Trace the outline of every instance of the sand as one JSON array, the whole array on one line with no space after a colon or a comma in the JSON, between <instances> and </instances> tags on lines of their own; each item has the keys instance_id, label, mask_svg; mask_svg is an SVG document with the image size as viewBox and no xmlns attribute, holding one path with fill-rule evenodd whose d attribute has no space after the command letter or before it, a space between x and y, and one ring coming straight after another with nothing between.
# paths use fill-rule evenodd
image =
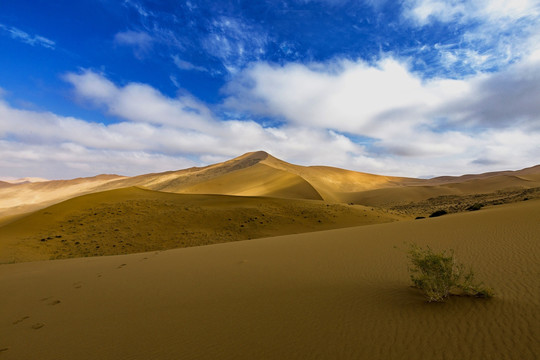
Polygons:
<instances>
[{"instance_id":1,"label":"sand","mask_svg":"<svg viewBox=\"0 0 540 360\"><path fill-rule=\"evenodd\" d=\"M540 286L538 279L540 272L540 201L523 201L439 218L382 224L149 253L0 265L0 359L376 359L537 359L539 354ZM407 241L436 248L454 248L459 260L474 267L478 278L496 290L494 299L453 298L445 304L427 304L416 290L409 287L404 246Z\"/></svg>"},{"instance_id":2,"label":"sand","mask_svg":"<svg viewBox=\"0 0 540 360\"><path fill-rule=\"evenodd\" d=\"M15 184L0 183L0 225L7 223L16 216L26 214L80 195L101 191L103 186L108 183L123 178L115 175L100 175L94 177L73 179L71 180L59 180L35 182L26 182Z\"/></svg>"},{"instance_id":3,"label":"sand","mask_svg":"<svg viewBox=\"0 0 540 360\"><path fill-rule=\"evenodd\" d=\"M312 200L195 194L178 194L148 190L135 187L130 187L85 195L74 198L41 210L0 227L0 264L25 261L124 254L204 245L272 236L379 223L399 220L403 217L388 212L361 206L352 206L345 204L330 204Z\"/></svg>"},{"instance_id":4,"label":"sand","mask_svg":"<svg viewBox=\"0 0 540 360\"><path fill-rule=\"evenodd\" d=\"M169 193L260 196L288 199L322 200L328 203L358 204L396 210L396 206L402 207L411 203L416 209L404 209L407 215L424 215L433 209L419 203L442 196L454 196L451 202L443 205L449 210L463 200L458 198L490 193L491 198L497 197L499 192L519 192L535 190L534 198L540 198L540 165L517 171L505 171L457 177L441 177L427 180L370 174L324 166L303 166L291 164L278 159L263 151L258 151L245 154L227 161L207 166L129 177L114 175L100 175L95 177L19 184L0 183L0 226L14 220L14 216L27 214L68 199L87 194L136 186Z\"/></svg>"}]
</instances>

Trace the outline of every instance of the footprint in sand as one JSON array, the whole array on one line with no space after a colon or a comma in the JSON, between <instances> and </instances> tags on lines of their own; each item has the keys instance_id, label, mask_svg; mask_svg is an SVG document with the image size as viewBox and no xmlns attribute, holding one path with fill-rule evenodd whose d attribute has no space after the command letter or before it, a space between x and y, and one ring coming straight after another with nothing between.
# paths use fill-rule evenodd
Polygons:
<instances>
[{"instance_id":1,"label":"footprint in sand","mask_svg":"<svg viewBox=\"0 0 540 360\"><path fill-rule=\"evenodd\" d=\"M128 264L121 264L120 267L119 265L117 269L120 269L127 265Z\"/></svg>"},{"instance_id":2,"label":"footprint in sand","mask_svg":"<svg viewBox=\"0 0 540 360\"><path fill-rule=\"evenodd\" d=\"M47 304L53 306L58 304L62 302L59 300L55 300L50 302Z\"/></svg>"},{"instance_id":3,"label":"footprint in sand","mask_svg":"<svg viewBox=\"0 0 540 360\"><path fill-rule=\"evenodd\" d=\"M25 316L13 322L13 326L14 325L18 324L25 320L29 318L29 316Z\"/></svg>"},{"instance_id":4,"label":"footprint in sand","mask_svg":"<svg viewBox=\"0 0 540 360\"><path fill-rule=\"evenodd\" d=\"M0 348L0 353L3 352L7 351L9 348L5 347L7 348Z\"/></svg>"},{"instance_id":5,"label":"footprint in sand","mask_svg":"<svg viewBox=\"0 0 540 360\"><path fill-rule=\"evenodd\" d=\"M31 328L36 330L40 329L46 325L42 323L36 323L34 324L33 324Z\"/></svg>"},{"instance_id":6,"label":"footprint in sand","mask_svg":"<svg viewBox=\"0 0 540 360\"><path fill-rule=\"evenodd\" d=\"M73 283L73 287L77 289L80 289L82 286L82 282L78 281L78 282Z\"/></svg>"}]
</instances>

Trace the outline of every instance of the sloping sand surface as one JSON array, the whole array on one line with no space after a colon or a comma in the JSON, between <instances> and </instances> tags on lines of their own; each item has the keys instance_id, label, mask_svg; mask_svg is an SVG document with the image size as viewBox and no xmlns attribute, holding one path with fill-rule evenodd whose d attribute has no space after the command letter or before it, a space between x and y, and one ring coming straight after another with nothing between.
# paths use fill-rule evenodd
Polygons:
<instances>
[{"instance_id":1,"label":"sloping sand surface","mask_svg":"<svg viewBox=\"0 0 540 360\"><path fill-rule=\"evenodd\" d=\"M115 255L211 244L257 238L395 221L402 218L386 212L361 206L350 206L342 204L326 204L320 201L237 196L194 194L176 194L131 187L90 194L74 198L38 211L0 227L0 263L92 256Z\"/></svg>"},{"instance_id":2,"label":"sloping sand surface","mask_svg":"<svg viewBox=\"0 0 540 360\"><path fill-rule=\"evenodd\" d=\"M0 225L6 222L1 218L31 212L76 196L98 191L104 184L123 178L119 176L113 175L101 175L93 177L68 180L60 180L37 182L32 182L17 184L11 184L0 186Z\"/></svg>"},{"instance_id":3,"label":"sloping sand surface","mask_svg":"<svg viewBox=\"0 0 540 360\"><path fill-rule=\"evenodd\" d=\"M248 168L242 169L186 188L181 191L185 193L208 194L217 194L247 196L266 196L282 198L295 198L317 200L322 200L322 198L312 185L301 177L297 175L259 163Z\"/></svg>"},{"instance_id":4,"label":"sloping sand surface","mask_svg":"<svg viewBox=\"0 0 540 360\"><path fill-rule=\"evenodd\" d=\"M142 254L0 265L0 358L6 359L377 359L536 359L539 353L540 293L540 201L528 201L433 219L393 223ZM479 279L495 289L496 297L490 300L453 297L447 304L428 304L408 282L404 241L440 248L454 248L460 261L473 266Z\"/></svg>"},{"instance_id":5,"label":"sloping sand surface","mask_svg":"<svg viewBox=\"0 0 540 360\"><path fill-rule=\"evenodd\" d=\"M506 171L457 177L441 177L428 180L377 175L323 166L303 166L291 164L278 159L263 151L258 151L245 154L233 159L204 167L196 167L182 170L128 177L112 175L102 175L90 178L32 183L14 185L0 182L0 225L13 221L17 215L32 212L67 199L90 193L136 186L158 191L177 193L215 194L251 196L268 196L291 199L321 199L327 202L340 203L351 203L372 206L390 207L442 196L461 196L490 193L500 191L514 191L537 188L540 193L540 165L518 171Z\"/></svg>"},{"instance_id":6,"label":"sloping sand surface","mask_svg":"<svg viewBox=\"0 0 540 360\"><path fill-rule=\"evenodd\" d=\"M463 196L485 194L507 191L519 192L528 189L536 189L540 188L540 178L536 179L537 175L530 175L526 178L521 176L509 175L498 175L493 177L477 178L471 179L461 182L455 182L439 185L416 185L382 188L350 193L342 193L339 197L346 202L351 202L371 206L389 207L399 204L405 204L411 202L418 202L442 196Z\"/></svg>"}]
</instances>

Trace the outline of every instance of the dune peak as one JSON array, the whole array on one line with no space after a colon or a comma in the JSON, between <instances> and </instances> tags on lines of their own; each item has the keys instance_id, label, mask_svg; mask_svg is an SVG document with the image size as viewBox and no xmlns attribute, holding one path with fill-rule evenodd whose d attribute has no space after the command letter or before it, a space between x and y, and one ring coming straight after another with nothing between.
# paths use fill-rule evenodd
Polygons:
<instances>
[{"instance_id":1,"label":"dune peak","mask_svg":"<svg viewBox=\"0 0 540 360\"><path fill-rule=\"evenodd\" d=\"M236 158L237 159L242 159L259 160L263 160L267 158L271 155L265 151L261 150L257 151L251 152L249 152L242 155Z\"/></svg>"}]
</instances>

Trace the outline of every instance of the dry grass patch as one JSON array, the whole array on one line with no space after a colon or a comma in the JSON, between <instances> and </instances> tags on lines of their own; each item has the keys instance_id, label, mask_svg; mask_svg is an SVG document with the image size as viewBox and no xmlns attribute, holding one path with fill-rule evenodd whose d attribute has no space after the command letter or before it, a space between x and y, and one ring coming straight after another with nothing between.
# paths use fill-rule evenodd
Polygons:
<instances>
[{"instance_id":1,"label":"dry grass patch","mask_svg":"<svg viewBox=\"0 0 540 360\"><path fill-rule=\"evenodd\" d=\"M410 261L409 270L411 280L414 286L422 291L429 302L444 302L450 295L463 296L469 296L483 298L491 298L494 294L493 290L475 279L474 271L469 268L466 272L464 265L459 263L454 259L454 250L435 252L429 247L423 248L411 243L408 253L408 257Z\"/></svg>"}]
</instances>

